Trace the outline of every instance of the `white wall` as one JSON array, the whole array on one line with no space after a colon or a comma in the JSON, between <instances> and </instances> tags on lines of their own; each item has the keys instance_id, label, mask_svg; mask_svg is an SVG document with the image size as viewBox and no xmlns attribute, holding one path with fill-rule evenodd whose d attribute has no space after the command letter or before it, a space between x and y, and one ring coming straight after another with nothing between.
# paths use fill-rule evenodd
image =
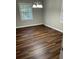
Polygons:
<instances>
[{"instance_id":1,"label":"white wall","mask_svg":"<svg viewBox=\"0 0 79 59\"><path fill-rule=\"evenodd\" d=\"M34 1L32 0L17 0L16 9L16 27L19 28L17 27L30 26L39 24L43 24L43 11L42 10L44 9L33 9L33 20L21 20L20 17L19 9L18 4L20 2L28 3L32 3Z\"/></svg>"},{"instance_id":2,"label":"white wall","mask_svg":"<svg viewBox=\"0 0 79 59\"><path fill-rule=\"evenodd\" d=\"M48 26L53 27L61 31L63 31L63 24L61 23L60 16L61 10L62 0L46 0L44 4L44 24Z\"/></svg>"}]
</instances>

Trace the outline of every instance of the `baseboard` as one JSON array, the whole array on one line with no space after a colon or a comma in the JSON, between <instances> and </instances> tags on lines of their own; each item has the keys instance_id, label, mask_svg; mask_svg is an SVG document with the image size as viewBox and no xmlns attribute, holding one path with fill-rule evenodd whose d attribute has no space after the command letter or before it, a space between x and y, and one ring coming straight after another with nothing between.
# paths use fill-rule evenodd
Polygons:
<instances>
[{"instance_id":1,"label":"baseboard","mask_svg":"<svg viewBox=\"0 0 79 59\"><path fill-rule=\"evenodd\" d=\"M43 25L44 25L51 28L61 32L63 32L63 31L54 27L50 26L46 24L40 23L41 24L37 24L27 25L15 27L18 28L28 27L32 26Z\"/></svg>"},{"instance_id":2,"label":"baseboard","mask_svg":"<svg viewBox=\"0 0 79 59\"><path fill-rule=\"evenodd\" d=\"M46 24L43 24L46 26L56 30L60 32L64 32L63 31L54 27L50 26Z\"/></svg>"},{"instance_id":3,"label":"baseboard","mask_svg":"<svg viewBox=\"0 0 79 59\"><path fill-rule=\"evenodd\" d=\"M41 24L37 24L27 25L15 27L18 28L28 27L32 26L43 25L43 23L39 23Z\"/></svg>"}]
</instances>

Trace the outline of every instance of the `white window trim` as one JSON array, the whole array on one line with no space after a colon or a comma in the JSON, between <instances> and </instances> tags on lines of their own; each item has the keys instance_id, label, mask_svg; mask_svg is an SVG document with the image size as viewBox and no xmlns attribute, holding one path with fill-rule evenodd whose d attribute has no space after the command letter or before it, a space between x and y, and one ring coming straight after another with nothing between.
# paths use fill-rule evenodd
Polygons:
<instances>
[{"instance_id":1,"label":"white window trim","mask_svg":"<svg viewBox=\"0 0 79 59\"><path fill-rule=\"evenodd\" d=\"M20 19L23 20L29 21L33 20L33 8L32 11L32 19L23 19L21 18L20 9L19 9ZM20 5L21 4L26 4L31 6L32 8L32 3L26 3L24 2L20 3L19 1L18 6L20 8L19 4Z\"/></svg>"}]
</instances>

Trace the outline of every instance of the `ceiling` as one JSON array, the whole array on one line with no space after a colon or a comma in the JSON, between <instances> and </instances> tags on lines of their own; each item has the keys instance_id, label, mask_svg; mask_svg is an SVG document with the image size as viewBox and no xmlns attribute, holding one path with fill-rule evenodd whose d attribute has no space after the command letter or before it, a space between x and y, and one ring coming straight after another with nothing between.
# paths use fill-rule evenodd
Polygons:
<instances>
[{"instance_id":1,"label":"ceiling","mask_svg":"<svg viewBox=\"0 0 79 59\"><path fill-rule=\"evenodd\" d=\"M39 1L46 1L44 0L16 0L16 2L28 2Z\"/></svg>"}]
</instances>

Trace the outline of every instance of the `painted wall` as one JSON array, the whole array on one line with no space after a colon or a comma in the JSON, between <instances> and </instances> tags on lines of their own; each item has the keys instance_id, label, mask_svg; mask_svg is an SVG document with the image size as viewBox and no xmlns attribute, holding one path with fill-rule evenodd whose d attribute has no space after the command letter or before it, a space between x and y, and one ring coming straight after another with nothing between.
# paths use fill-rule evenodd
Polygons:
<instances>
[{"instance_id":1,"label":"painted wall","mask_svg":"<svg viewBox=\"0 0 79 59\"><path fill-rule=\"evenodd\" d=\"M16 3L17 1L16 8L16 27L26 26L30 26L40 24L44 23L43 22L43 11L42 10L44 9L33 9L33 20L21 20L19 10L18 3L21 2L28 3L32 3L34 1L32 0L17 0Z\"/></svg>"},{"instance_id":2,"label":"painted wall","mask_svg":"<svg viewBox=\"0 0 79 59\"><path fill-rule=\"evenodd\" d=\"M46 0L44 3L44 24L48 26L53 27L62 31L63 31L63 22L62 24L60 16L61 10L62 0Z\"/></svg>"}]
</instances>

